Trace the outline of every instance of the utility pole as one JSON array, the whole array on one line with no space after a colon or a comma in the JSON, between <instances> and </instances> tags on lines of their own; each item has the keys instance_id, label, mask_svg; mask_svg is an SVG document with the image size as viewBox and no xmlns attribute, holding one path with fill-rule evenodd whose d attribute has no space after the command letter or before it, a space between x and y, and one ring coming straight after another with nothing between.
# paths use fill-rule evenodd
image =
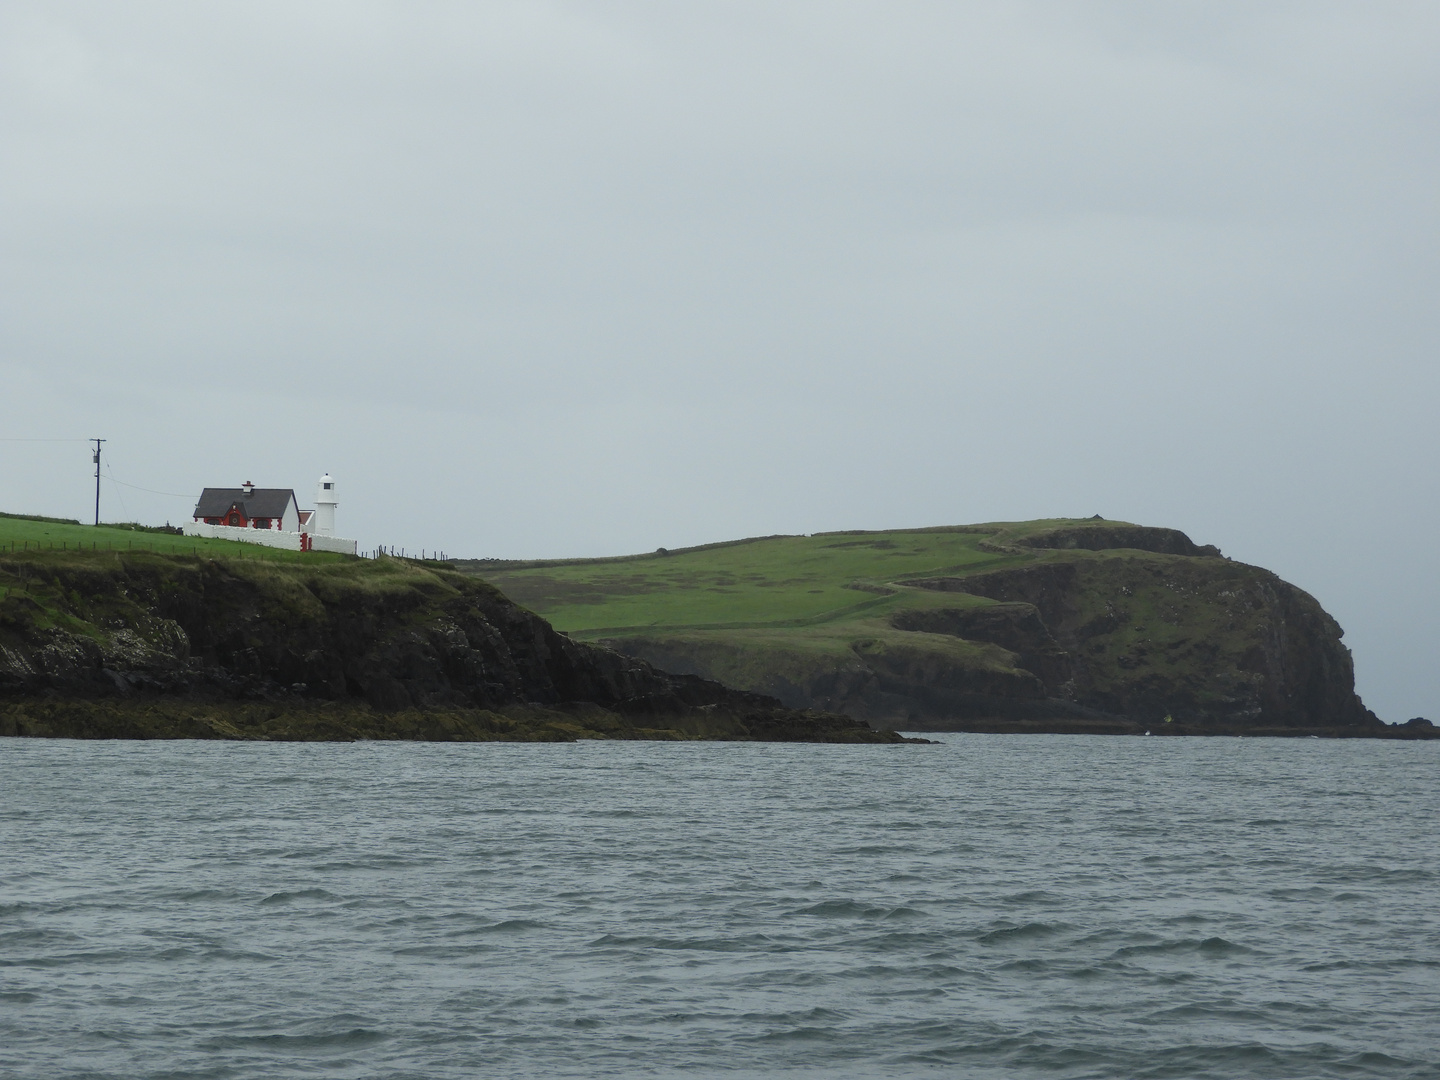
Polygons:
<instances>
[{"instance_id":1,"label":"utility pole","mask_svg":"<svg viewBox=\"0 0 1440 1080\"><path fill-rule=\"evenodd\" d=\"M100 488L101 472L101 444L108 440L96 438L90 440L95 444L93 459L95 466L96 492L95 497L95 518L94 523L98 528L99 522Z\"/></svg>"}]
</instances>

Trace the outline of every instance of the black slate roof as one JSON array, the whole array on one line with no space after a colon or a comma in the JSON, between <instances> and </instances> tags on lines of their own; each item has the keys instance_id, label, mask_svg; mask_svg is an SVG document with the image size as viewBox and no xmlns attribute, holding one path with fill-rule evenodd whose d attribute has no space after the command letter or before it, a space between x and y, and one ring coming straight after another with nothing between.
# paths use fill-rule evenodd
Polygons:
<instances>
[{"instance_id":1,"label":"black slate roof","mask_svg":"<svg viewBox=\"0 0 1440 1080\"><path fill-rule=\"evenodd\" d=\"M238 504L247 519L260 518L282 518L288 505L295 499L293 489L272 489L256 488L247 496L243 488L207 488L202 491L193 516L200 518L225 516L233 506Z\"/></svg>"}]
</instances>

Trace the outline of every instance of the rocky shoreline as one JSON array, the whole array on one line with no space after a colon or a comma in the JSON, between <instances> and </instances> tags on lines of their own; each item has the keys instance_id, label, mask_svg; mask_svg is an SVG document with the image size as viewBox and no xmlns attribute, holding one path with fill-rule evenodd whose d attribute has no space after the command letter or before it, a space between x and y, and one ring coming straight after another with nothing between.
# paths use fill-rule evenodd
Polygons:
<instances>
[{"instance_id":1,"label":"rocky shoreline","mask_svg":"<svg viewBox=\"0 0 1440 1080\"><path fill-rule=\"evenodd\" d=\"M602 647L572 641L483 582L437 565L390 558L311 566L158 554L36 552L0 557L0 734L81 738L400 739L563 741L586 738L642 738L887 743L907 740L844 715L788 707L765 695L737 691L691 675L671 675Z\"/></svg>"}]
</instances>

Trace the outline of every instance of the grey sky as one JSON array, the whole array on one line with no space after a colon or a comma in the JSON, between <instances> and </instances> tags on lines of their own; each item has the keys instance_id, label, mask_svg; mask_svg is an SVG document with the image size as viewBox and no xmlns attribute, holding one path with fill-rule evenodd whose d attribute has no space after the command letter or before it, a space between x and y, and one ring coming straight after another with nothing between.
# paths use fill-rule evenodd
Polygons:
<instances>
[{"instance_id":1,"label":"grey sky","mask_svg":"<svg viewBox=\"0 0 1440 1080\"><path fill-rule=\"evenodd\" d=\"M510 557L611 554L762 534L1097 514L1177 527L1311 590L1346 628L1364 698L1388 721L1440 713L1437 467L1440 7L1432 3L565 3L68 3L0 3L0 355L6 439L106 436L114 478L180 498L106 484L105 517L183 520L202 485L296 486L304 506L324 469L340 481L340 531L361 541ZM84 444L1 442L0 508L85 517L92 496Z\"/></svg>"}]
</instances>

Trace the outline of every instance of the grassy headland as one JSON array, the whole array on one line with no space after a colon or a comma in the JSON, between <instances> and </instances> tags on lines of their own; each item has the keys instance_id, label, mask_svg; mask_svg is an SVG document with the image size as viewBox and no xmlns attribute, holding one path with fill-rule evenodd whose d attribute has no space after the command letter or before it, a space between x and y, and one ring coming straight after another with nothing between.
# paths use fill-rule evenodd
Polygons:
<instances>
[{"instance_id":1,"label":"grassy headland","mask_svg":"<svg viewBox=\"0 0 1440 1080\"><path fill-rule=\"evenodd\" d=\"M1214 732L1238 730L1356 732L1379 724L1354 697L1351 663L1334 622L1310 597L1261 569L1233 562L1177 532L1097 519L1055 519L896 531L777 536L610 559L456 562L458 568L482 576L577 639L597 640L666 668L777 696L790 705L846 712L886 726L934 729Z\"/></svg>"},{"instance_id":2,"label":"grassy headland","mask_svg":"<svg viewBox=\"0 0 1440 1080\"><path fill-rule=\"evenodd\" d=\"M816 534L812 536L774 536L613 558L518 562L455 560L457 568L479 574L503 587L512 598L544 614L559 629L578 637L594 637L641 628L674 630L787 628L810 627L879 617L898 608L927 603L925 596L904 589L905 580L1017 564L1027 557L994 548L989 528L958 527L890 532Z\"/></svg>"},{"instance_id":3,"label":"grassy headland","mask_svg":"<svg viewBox=\"0 0 1440 1080\"><path fill-rule=\"evenodd\" d=\"M437 563L280 551L234 542L12 517L0 524L0 735L142 738L560 740L583 738L691 738L839 742L897 742L900 738L842 716L799 711L692 677L674 677L607 650L570 641L484 583Z\"/></svg>"}]
</instances>

